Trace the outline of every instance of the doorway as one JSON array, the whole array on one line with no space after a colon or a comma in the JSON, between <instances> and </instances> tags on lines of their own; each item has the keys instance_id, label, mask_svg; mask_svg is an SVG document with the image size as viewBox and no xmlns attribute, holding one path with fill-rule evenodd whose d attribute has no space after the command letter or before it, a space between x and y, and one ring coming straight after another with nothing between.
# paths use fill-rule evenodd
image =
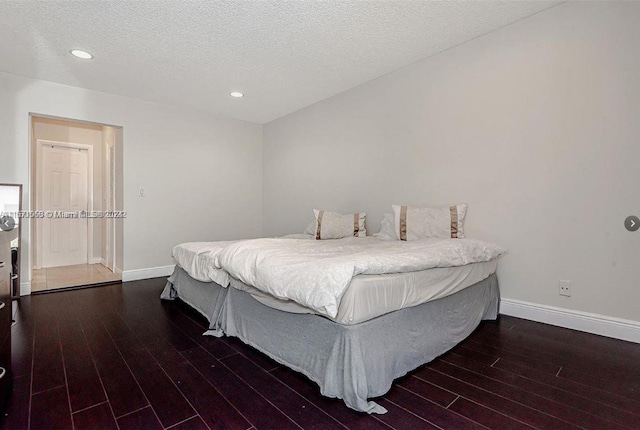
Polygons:
<instances>
[{"instance_id":1,"label":"doorway","mask_svg":"<svg viewBox=\"0 0 640 430\"><path fill-rule=\"evenodd\" d=\"M122 247L117 245L116 220L107 216L116 208L118 173L115 154L118 133L115 127L106 125L35 115L31 115L31 206L34 210L31 225L31 292L36 293L66 288L117 282L121 281L121 271L115 263L120 260L115 253Z\"/></svg>"}]
</instances>

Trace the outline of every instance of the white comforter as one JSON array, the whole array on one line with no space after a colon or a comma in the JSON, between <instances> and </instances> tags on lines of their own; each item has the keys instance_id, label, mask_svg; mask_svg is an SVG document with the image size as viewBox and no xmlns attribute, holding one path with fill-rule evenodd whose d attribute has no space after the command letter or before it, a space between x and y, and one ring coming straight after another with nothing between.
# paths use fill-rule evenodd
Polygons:
<instances>
[{"instance_id":1,"label":"white comforter","mask_svg":"<svg viewBox=\"0 0 640 430\"><path fill-rule=\"evenodd\" d=\"M172 256L179 266L185 270L191 277L202 282L209 282L213 281L225 287L229 285L229 274L222 269L216 266L216 259L219 253L228 245L238 241L217 241L215 242L191 242L178 244L172 248ZM288 234L280 238L303 239L312 240L313 236L305 234Z\"/></svg>"},{"instance_id":2,"label":"white comforter","mask_svg":"<svg viewBox=\"0 0 640 430\"><path fill-rule=\"evenodd\" d=\"M371 237L330 240L259 239L234 242L215 252L215 267L248 284L279 298L293 300L322 314L333 318L337 315L340 299L354 276L361 274L378 274L416 271L439 267L451 267L492 260L504 253L504 249L496 245L472 239L427 239L416 241L382 241Z\"/></svg>"},{"instance_id":3,"label":"white comforter","mask_svg":"<svg viewBox=\"0 0 640 430\"><path fill-rule=\"evenodd\" d=\"M225 287L229 285L229 276L227 272L215 266L215 260L218 254L228 245L234 243L234 241L219 241L217 242L199 242L183 243L175 246L172 250L172 255L178 265L186 271L194 279L204 282L209 282L213 281Z\"/></svg>"}]
</instances>

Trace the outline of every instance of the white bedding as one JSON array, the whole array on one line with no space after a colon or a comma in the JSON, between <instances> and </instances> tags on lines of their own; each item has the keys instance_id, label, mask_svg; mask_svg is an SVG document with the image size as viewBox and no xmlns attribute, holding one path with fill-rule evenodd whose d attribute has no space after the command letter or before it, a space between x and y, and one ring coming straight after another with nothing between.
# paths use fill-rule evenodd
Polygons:
<instances>
[{"instance_id":1,"label":"white bedding","mask_svg":"<svg viewBox=\"0 0 640 430\"><path fill-rule=\"evenodd\" d=\"M439 267L452 267L493 260L506 251L494 244L471 239L426 239L408 242L400 241L382 241L372 237L316 241L289 239L257 239L234 242L215 252L214 264L217 269L222 269L236 279L279 298L292 300L332 319L337 316L340 299L354 276L362 274L369 275L410 272Z\"/></svg>"},{"instance_id":2,"label":"white bedding","mask_svg":"<svg viewBox=\"0 0 640 430\"><path fill-rule=\"evenodd\" d=\"M215 282L225 287L229 286L229 275L223 269L216 267L216 257L226 246L237 241L218 241L214 242L191 242L178 244L172 248L172 256L179 266L183 269L193 278L202 282ZM284 238L314 240L313 236L305 234L290 234L280 237Z\"/></svg>"},{"instance_id":3,"label":"white bedding","mask_svg":"<svg viewBox=\"0 0 640 430\"><path fill-rule=\"evenodd\" d=\"M175 246L172 250L172 255L178 265L182 268L193 278L202 282L215 282L225 287L229 285L229 276L227 272L219 268L215 267L215 257L227 246L235 241L219 241L217 242L199 242L183 243Z\"/></svg>"},{"instance_id":4,"label":"white bedding","mask_svg":"<svg viewBox=\"0 0 640 430\"><path fill-rule=\"evenodd\" d=\"M457 267L435 268L413 272L376 275L358 275L354 277L340 300L337 316L331 319L336 322L345 325L357 324L397 310L415 306L453 294L487 278L497 270L497 259ZM314 311L291 300L278 299L268 294L231 277L230 285L235 288L250 293L254 299L270 307L290 313L315 313Z\"/></svg>"}]
</instances>

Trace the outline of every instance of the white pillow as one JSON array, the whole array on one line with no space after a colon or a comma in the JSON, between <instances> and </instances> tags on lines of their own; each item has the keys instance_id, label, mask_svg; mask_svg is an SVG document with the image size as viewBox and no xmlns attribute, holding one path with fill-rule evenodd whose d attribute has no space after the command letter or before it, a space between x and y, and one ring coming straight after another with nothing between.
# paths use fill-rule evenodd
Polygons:
<instances>
[{"instance_id":1,"label":"white pillow","mask_svg":"<svg viewBox=\"0 0 640 430\"><path fill-rule=\"evenodd\" d=\"M314 221L313 219L307 226L304 231L304 234L311 235L315 235L316 223L315 219Z\"/></svg>"},{"instance_id":2,"label":"white pillow","mask_svg":"<svg viewBox=\"0 0 640 430\"><path fill-rule=\"evenodd\" d=\"M335 239L347 237L359 237L366 236L365 223L366 213L358 213L345 215L333 212L314 209L315 219L316 217L315 228L315 236L316 240L327 239Z\"/></svg>"},{"instance_id":3,"label":"white pillow","mask_svg":"<svg viewBox=\"0 0 640 430\"><path fill-rule=\"evenodd\" d=\"M394 226L394 218L393 213L383 213L383 219L381 222L381 228L379 232L374 234L373 236L381 240L399 240L395 233Z\"/></svg>"},{"instance_id":4,"label":"white pillow","mask_svg":"<svg viewBox=\"0 0 640 430\"><path fill-rule=\"evenodd\" d=\"M392 205L394 216L394 232L400 240L410 241L425 238L464 238L464 220L468 206L467 204L459 204L448 207L430 208L415 208L406 206Z\"/></svg>"}]
</instances>

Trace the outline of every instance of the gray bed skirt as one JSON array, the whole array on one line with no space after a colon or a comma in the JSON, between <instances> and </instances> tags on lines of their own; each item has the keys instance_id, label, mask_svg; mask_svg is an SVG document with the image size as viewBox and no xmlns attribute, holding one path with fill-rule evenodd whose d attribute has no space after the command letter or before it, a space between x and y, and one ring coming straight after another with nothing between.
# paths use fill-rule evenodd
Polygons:
<instances>
[{"instance_id":1,"label":"gray bed skirt","mask_svg":"<svg viewBox=\"0 0 640 430\"><path fill-rule=\"evenodd\" d=\"M161 296L165 300L178 297L207 317L210 324L206 334L235 336L282 364L305 375L318 384L323 395L342 399L351 409L371 413L385 413L387 409L368 399L386 394L394 380L441 355L466 338L483 319L497 318L500 296L496 274L452 295L416 306L389 313L355 325L342 325L321 316L306 314L295 314L273 309L257 301L248 293L232 288L223 288L214 283L203 283L194 280L177 266Z\"/></svg>"}]
</instances>

